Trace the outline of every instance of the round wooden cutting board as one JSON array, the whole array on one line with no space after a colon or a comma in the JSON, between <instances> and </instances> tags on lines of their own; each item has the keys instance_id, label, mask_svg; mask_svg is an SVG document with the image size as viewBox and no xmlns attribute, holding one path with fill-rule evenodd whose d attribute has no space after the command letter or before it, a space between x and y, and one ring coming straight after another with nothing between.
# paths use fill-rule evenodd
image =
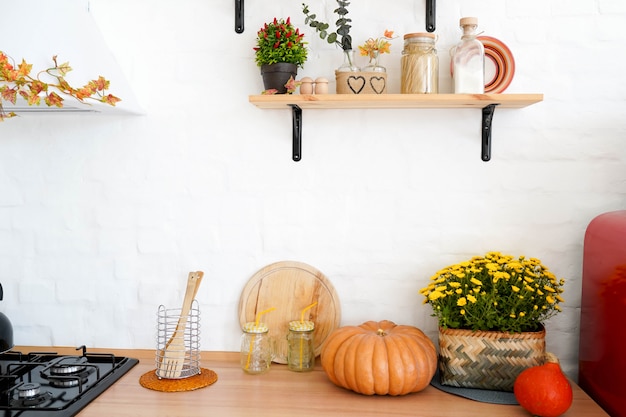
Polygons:
<instances>
[{"instance_id":1,"label":"round wooden cutting board","mask_svg":"<svg viewBox=\"0 0 626 417\"><path fill-rule=\"evenodd\" d=\"M242 327L248 322L254 322L258 312L274 307L275 310L262 315L260 321L268 325L270 334L274 339L276 344L275 363L287 363L287 346L288 322L295 320L300 320L302 310L315 302L318 304L305 312L304 319L315 322L314 338L315 356L320 354L322 346L329 334L339 326L341 317L339 298L332 284L320 271L306 264L292 261L283 261L268 265L254 274L245 286L242 292L239 305L239 320Z\"/></svg>"}]
</instances>

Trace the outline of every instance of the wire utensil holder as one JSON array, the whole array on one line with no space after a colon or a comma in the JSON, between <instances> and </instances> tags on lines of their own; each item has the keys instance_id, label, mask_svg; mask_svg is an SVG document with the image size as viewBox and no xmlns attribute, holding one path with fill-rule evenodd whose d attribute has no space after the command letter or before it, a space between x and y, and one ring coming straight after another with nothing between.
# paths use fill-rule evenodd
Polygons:
<instances>
[{"instance_id":1,"label":"wire utensil holder","mask_svg":"<svg viewBox=\"0 0 626 417\"><path fill-rule=\"evenodd\" d=\"M156 361L156 374L159 378L178 379L190 377L201 373L200 362L200 314L198 302L194 300L188 314L184 333L180 333L175 337L183 338L184 343L178 343L185 348L182 370L178 376L172 377L171 371L165 369L164 364L174 357L178 360L183 355L178 351L168 350L168 346L171 344L181 317L181 309L167 309L162 305L159 306L157 317L157 338Z\"/></svg>"}]
</instances>

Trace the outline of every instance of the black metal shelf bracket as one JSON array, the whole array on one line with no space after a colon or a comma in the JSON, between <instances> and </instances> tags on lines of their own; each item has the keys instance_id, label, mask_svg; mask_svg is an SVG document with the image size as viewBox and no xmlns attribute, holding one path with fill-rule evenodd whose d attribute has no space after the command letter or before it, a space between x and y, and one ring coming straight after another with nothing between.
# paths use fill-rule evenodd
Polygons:
<instances>
[{"instance_id":1,"label":"black metal shelf bracket","mask_svg":"<svg viewBox=\"0 0 626 417\"><path fill-rule=\"evenodd\" d=\"M435 21L436 21L435 14L436 16L436 0L426 0L426 4L425 19L426 24L425 24L427 32L434 32L436 27Z\"/></svg>"},{"instance_id":2,"label":"black metal shelf bracket","mask_svg":"<svg viewBox=\"0 0 626 417\"><path fill-rule=\"evenodd\" d=\"M292 109L292 159L296 162L300 161L302 156L301 152L302 148L302 109L298 105L292 104L288 104Z\"/></svg>"},{"instance_id":3,"label":"black metal shelf bracket","mask_svg":"<svg viewBox=\"0 0 626 417\"><path fill-rule=\"evenodd\" d=\"M244 31L244 0L235 0L235 32L238 33L243 33Z\"/></svg>"},{"instance_id":4,"label":"black metal shelf bracket","mask_svg":"<svg viewBox=\"0 0 626 417\"><path fill-rule=\"evenodd\" d=\"M490 104L482 109L482 132L481 155L481 159L486 162L491 159L491 144L492 140L491 137L493 116L495 111L495 107L499 104Z\"/></svg>"},{"instance_id":5,"label":"black metal shelf bracket","mask_svg":"<svg viewBox=\"0 0 626 417\"><path fill-rule=\"evenodd\" d=\"M481 159L486 162L491 160L491 156L492 132L493 118L497 104L490 104L482 108L481 148ZM302 157L302 139L303 121L302 108L295 104L287 104L292 110L292 159L296 162L300 161Z\"/></svg>"}]
</instances>

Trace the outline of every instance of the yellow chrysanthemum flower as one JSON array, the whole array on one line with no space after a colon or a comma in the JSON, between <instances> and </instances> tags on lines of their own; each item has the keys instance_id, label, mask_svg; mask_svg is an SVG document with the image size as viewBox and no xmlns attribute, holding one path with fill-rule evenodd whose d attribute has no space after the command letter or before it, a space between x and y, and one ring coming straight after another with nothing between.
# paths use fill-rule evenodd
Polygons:
<instances>
[{"instance_id":1,"label":"yellow chrysanthemum flower","mask_svg":"<svg viewBox=\"0 0 626 417\"><path fill-rule=\"evenodd\" d=\"M428 295L428 299L432 301L436 300L440 298L444 298L445 296L446 295L438 291L433 291Z\"/></svg>"},{"instance_id":2,"label":"yellow chrysanthemum flower","mask_svg":"<svg viewBox=\"0 0 626 417\"><path fill-rule=\"evenodd\" d=\"M467 299L464 297L462 297L457 300L457 306L461 306L461 307L466 305L467 303Z\"/></svg>"},{"instance_id":3,"label":"yellow chrysanthemum flower","mask_svg":"<svg viewBox=\"0 0 626 417\"><path fill-rule=\"evenodd\" d=\"M490 271L498 271L500 267L499 266L497 263L489 263L484 266Z\"/></svg>"},{"instance_id":4,"label":"yellow chrysanthemum flower","mask_svg":"<svg viewBox=\"0 0 626 417\"><path fill-rule=\"evenodd\" d=\"M473 277L470 280L470 282L474 284L474 285L481 286L484 284L479 280Z\"/></svg>"}]
</instances>

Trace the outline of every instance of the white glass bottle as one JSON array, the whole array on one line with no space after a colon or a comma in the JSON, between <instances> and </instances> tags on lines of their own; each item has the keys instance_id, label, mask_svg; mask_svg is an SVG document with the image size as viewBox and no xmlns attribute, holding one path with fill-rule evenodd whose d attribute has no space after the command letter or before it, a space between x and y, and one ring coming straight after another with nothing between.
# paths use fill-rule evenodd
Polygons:
<instances>
[{"instance_id":1,"label":"white glass bottle","mask_svg":"<svg viewBox=\"0 0 626 417\"><path fill-rule=\"evenodd\" d=\"M461 41L454 50L453 61L454 92L458 94L480 94L484 93L484 47L481 41L476 38L476 31L478 24L478 19L474 17L465 17L460 19L460 26L463 31Z\"/></svg>"}]
</instances>

